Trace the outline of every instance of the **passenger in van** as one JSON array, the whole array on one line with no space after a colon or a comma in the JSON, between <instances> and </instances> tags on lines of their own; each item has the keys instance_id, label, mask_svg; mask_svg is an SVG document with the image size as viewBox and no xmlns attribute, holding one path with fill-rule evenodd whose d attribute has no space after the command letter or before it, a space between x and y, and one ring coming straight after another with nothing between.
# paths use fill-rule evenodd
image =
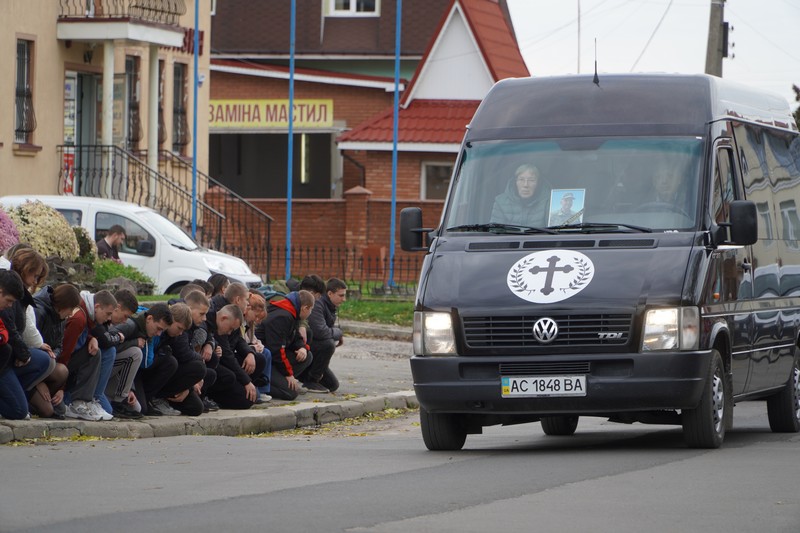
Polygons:
<instances>
[{"instance_id":1,"label":"passenger in van","mask_svg":"<svg viewBox=\"0 0 800 533\"><path fill-rule=\"evenodd\" d=\"M126 237L125 229L120 225L112 225L109 229L105 237L97 241L98 256L102 259L110 259L121 264L118 251Z\"/></svg>"},{"instance_id":2,"label":"passenger in van","mask_svg":"<svg viewBox=\"0 0 800 533\"><path fill-rule=\"evenodd\" d=\"M514 176L508 183L505 191L496 197L489 222L537 227L545 224L548 212L547 205L548 201L547 195L542 193L540 185L541 180L540 173L537 167L531 164L523 164L516 169Z\"/></svg>"},{"instance_id":3,"label":"passenger in van","mask_svg":"<svg viewBox=\"0 0 800 533\"><path fill-rule=\"evenodd\" d=\"M680 172L665 166L659 166L656 170L653 176L653 183L655 194L651 201L659 203L678 204L678 193L680 188L681 178Z\"/></svg>"}]
</instances>

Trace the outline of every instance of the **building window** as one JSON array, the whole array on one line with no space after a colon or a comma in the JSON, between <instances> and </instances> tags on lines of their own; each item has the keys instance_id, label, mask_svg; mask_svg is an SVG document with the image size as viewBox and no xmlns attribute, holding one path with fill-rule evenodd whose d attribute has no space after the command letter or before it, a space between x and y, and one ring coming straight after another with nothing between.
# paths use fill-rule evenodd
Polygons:
<instances>
[{"instance_id":1,"label":"building window","mask_svg":"<svg viewBox=\"0 0 800 533\"><path fill-rule=\"evenodd\" d=\"M127 145L129 150L138 150L140 142L143 136L140 112L139 81L139 58L134 56L126 56L126 75L128 115L127 134Z\"/></svg>"},{"instance_id":2,"label":"building window","mask_svg":"<svg viewBox=\"0 0 800 533\"><path fill-rule=\"evenodd\" d=\"M179 63L175 63L173 77L173 152L182 155L186 155L186 146L191 142L187 114L187 102L188 98L187 81L187 73L188 69L186 64Z\"/></svg>"},{"instance_id":3,"label":"building window","mask_svg":"<svg viewBox=\"0 0 800 533\"><path fill-rule=\"evenodd\" d=\"M36 127L36 121L32 98L32 58L34 42L25 40L17 40L17 61L15 93L15 143L32 144L32 134Z\"/></svg>"},{"instance_id":4,"label":"building window","mask_svg":"<svg viewBox=\"0 0 800 533\"><path fill-rule=\"evenodd\" d=\"M164 116L164 100L165 66L164 60L159 60L158 77L158 144L161 148L167 140L166 126Z\"/></svg>"},{"instance_id":5,"label":"building window","mask_svg":"<svg viewBox=\"0 0 800 533\"><path fill-rule=\"evenodd\" d=\"M329 0L330 4L329 14L333 16L342 16L346 17L359 16L380 16L380 0Z\"/></svg>"},{"instance_id":6,"label":"building window","mask_svg":"<svg viewBox=\"0 0 800 533\"><path fill-rule=\"evenodd\" d=\"M436 200L445 198L446 196L454 166L450 163L423 163L422 167L421 186L422 199Z\"/></svg>"}]
</instances>

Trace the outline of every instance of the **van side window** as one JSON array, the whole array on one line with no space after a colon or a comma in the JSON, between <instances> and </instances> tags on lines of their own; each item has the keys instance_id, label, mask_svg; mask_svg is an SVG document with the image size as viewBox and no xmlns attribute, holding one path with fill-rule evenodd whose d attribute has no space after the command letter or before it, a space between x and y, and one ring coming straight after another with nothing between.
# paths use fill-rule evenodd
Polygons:
<instances>
[{"instance_id":1,"label":"van side window","mask_svg":"<svg viewBox=\"0 0 800 533\"><path fill-rule=\"evenodd\" d=\"M742 172L742 181L744 188L744 199L754 201L759 208L759 235L763 236L762 228L773 228L773 219L774 213L770 211L769 207L772 203L772 192L768 177L767 171L765 147L763 142L761 129L745 124L735 123L733 130L734 135L739 152L740 167Z\"/></svg>"},{"instance_id":2,"label":"van side window","mask_svg":"<svg viewBox=\"0 0 800 533\"><path fill-rule=\"evenodd\" d=\"M126 229L126 238L121 247L120 252L132 254L137 254L137 246L140 241L150 241L155 245L155 238L150 234L139 224L123 216L117 214L105 212L98 212L96 216L95 227L95 241L104 238L109 228L114 225L119 225Z\"/></svg>"},{"instance_id":3,"label":"van side window","mask_svg":"<svg viewBox=\"0 0 800 533\"><path fill-rule=\"evenodd\" d=\"M78 209L59 208L58 210L66 219L71 226L80 226L82 221L82 211Z\"/></svg>"},{"instance_id":4,"label":"van side window","mask_svg":"<svg viewBox=\"0 0 800 533\"><path fill-rule=\"evenodd\" d=\"M715 168L714 187L712 197L712 209L714 220L718 223L722 223L728 221L729 215L729 203L735 199L734 179L732 169L732 152L728 149L720 149L717 153L717 159Z\"/></svg>"}]
</instances>

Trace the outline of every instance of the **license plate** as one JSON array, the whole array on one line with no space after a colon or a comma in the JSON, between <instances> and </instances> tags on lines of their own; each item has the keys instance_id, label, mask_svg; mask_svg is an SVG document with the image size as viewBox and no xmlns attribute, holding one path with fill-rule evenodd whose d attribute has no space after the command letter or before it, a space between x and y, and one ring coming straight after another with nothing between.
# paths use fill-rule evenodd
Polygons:
<instances>
[{"instance_id":1,"label":"license plate","mask_svg":"<svg viewBox=\"0 0 800 533\"><path fill-rule=\"evenodd\" d=\"M566 376L517 376L501 377L502 397L548 397L571 396L586 396L586 375L568 375Z\"/></svg>"}]
</instances>

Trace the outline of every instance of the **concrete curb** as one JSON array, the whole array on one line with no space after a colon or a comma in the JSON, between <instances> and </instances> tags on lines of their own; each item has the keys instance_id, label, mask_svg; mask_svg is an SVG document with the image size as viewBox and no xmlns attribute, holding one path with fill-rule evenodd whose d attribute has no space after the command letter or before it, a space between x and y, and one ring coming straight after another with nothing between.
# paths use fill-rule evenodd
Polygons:
<instances>
[{"instance_id":1,"label":"concrete curb","mask_svg":"<svg viewBox=\"0 0 800 533\"><path fill-rule=\"evenodd\" d=\"M71 419L61 420L37 419L15 421L0 419L0 445L14 441L52 437L62 438L87 437L97 437L131 439L191 435L211 435L234 436L266 432L273 432L320 425L390 409L415 408L419 406L413 391L402 391L376 396L367 396L332 402L304 402L253 408L245 411L222 410L197 417L180 416L168 417L146 417L140 420L115 420L103 422L95 422Z\"/></svg>"},{"instance_id":2,"label":"concrete curb","mask_svg":"<svg viewBox=\"0 0 800 533\"><path fill-rule=\"evenodd\" d=\"M340 327L345 335L352 335L385 338L400 341L412 341L412 329L408 327L397 326L344 320L340 320Z\"/></svg>"}]
</instances>

